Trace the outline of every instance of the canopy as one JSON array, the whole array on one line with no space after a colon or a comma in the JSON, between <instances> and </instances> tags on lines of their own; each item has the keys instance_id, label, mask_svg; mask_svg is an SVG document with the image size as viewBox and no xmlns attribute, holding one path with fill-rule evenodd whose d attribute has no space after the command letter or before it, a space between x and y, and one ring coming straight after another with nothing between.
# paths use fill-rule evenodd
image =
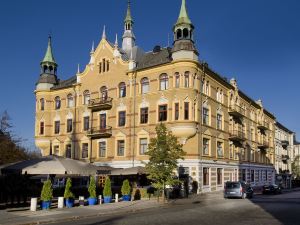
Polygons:
<instances>
[{"instance_id":1,"label":"canopy","mask_svg":"<svg viewBox=\"0 0 300 225\"><path fill-rule=\"evenodd\" d=\"M137 166L139 167L135 167L120 169L116 169L111 171L111 175L131 175L142 174L146 174L146 172L145 167Z\"/></svg>"},{"instance_id":2,"label":"canopy","mask_svg":"<svg viewBox=\"0 0 300 225\"><path fill-rule=\"evenodd\" d=\"M35 175L48 174L65 174L84 175L88 176L89 175L93 175L97 174L97 171L102 169L89 163L62 157L53 155L50 156L48 156L30 160L22 161L6 167L2 169L2 173L14 173L31 174Z\"/></svg>"}]
</instances>

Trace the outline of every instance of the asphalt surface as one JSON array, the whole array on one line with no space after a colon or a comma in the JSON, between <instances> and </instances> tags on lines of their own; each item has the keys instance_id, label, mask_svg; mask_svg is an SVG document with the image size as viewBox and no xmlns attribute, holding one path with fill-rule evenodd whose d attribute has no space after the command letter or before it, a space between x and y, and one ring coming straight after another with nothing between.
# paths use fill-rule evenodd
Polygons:
<instances>
[{"instance_id":1,"label":"asphalt surface","mask_svg":"<svg viewBox=\"0 0 300 225\"><path fill-rule=\"evenodd\" d=\"M155 224L160 225L175 224L182 225L186 224L193 225L199 224L203 225L210 224L219 225L217 224L234 225L240 224L247 225L275 225L279 224L290 225L300 225L300 191L286 193L279 195L257 195L252 199L223 199L222 194L211 195L189 198L189 199L173 201L163 207L150 209L136 212L106 216L100 216L68 221L55 224L63 224L67 225L80 224L97 225L95 224L106 225L149 225Z\"/></svg>"}]
</instances>

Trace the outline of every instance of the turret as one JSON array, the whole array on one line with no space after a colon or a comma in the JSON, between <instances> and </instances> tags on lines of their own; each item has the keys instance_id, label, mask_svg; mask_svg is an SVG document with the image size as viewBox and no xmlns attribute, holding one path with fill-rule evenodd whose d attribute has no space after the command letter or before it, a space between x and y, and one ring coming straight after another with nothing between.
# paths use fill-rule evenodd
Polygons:
<instances>
[{"instance_id":1,"label":"turret","mask_svg":"<svg viewBox=\"0 0 300 225\"><path fill-rule=\"evenodd\" d=\"M134 22L131 15L130 2L129 0L128 0L128 4L126 16L124 22L124 32L123 36L122 49L129 55L132 49L135 45L135 37L133 33L133 26Z\"/></svg>"}]
</instances>

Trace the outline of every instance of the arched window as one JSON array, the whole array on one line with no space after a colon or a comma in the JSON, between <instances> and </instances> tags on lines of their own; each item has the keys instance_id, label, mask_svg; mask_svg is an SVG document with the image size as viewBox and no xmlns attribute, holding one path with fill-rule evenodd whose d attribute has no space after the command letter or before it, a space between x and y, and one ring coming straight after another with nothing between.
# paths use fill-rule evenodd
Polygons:
<instances>
[{"instance_id":1,"label":"arched window","mask_svg":"<svg viewBox=\"0 0 300 225\"><path fill-rule=\"evenodd\" d=\"M217 88L216 93L216 97L218 102L220 102L220 93L219 88Z\"/></svg>"},{"instance_id":2,"label":"arched window","mask_svg":"<svg viewBox=\"0 0 300 225\"><path fill-rule=\"evenodd\" d=\"M87 90L86 89L83 93L83 103L84 105L88 105L90 100L90 92Z\"/></svg>"},{"instance_id":3,"label":"arched window","mask_svg":"<svg viewBox=\"0 0 300 225\"><path fill-rule=\"evenodd\" d=\"M100 89L101 97L103 100L107 100L108 96L108 91L106 86L102 86Z\"/></svg>"},{"instance_id":4,"label":"arched window","mask_svg":"<svg viewBox=\"0 0 300 225\"><path fill-rule=\"evenodd\" d=\"M162 74L162 76L161 74L159 78L160 82L160 90L167 90L168 88L168 78L167 74Z\"/></svg>"},{"instance_id":5,"label":"arched window","mask_svg":"<svg viewBox=\"0 0 300 225\"><path fill-rule=\"evenodd\" d=\"M44 98L41 98L40 101L40 110L43 111L44 111L45 107L45 102Z\"/></svg>"},{"instance_id":6,"label":"arched window","mask_svg":"<svg viewBox=\"0 0 300 225\"><path fill-rule=\"evenodd\" d=\"M187 89L189 86L189 72L185 72L184 79L184 84Z\"/></svg>"},{"instance_id":7,"label":"arched window","mask_svg":"<svg viewBox=\"0 0 300 225\"><path fill-rule=\"evenodd\" d=\"M72 95L73 94L68 94L67 99L67 107L74 107L74 99Z\"/></svg>"},{"instance_id":8,"label":"arched window","mask_svg":"<svg viewBox=\"0 0 300 225\"><path fill-rule=\"evenodd\" d=\"M125 97L126 97L126 86L125 82L121 82L119 85L119 96L120 98Z\"/></svg>"},{"instance_id":9,"label":"arched window","mask_svg":"<svg viewBox=\"0 0 300 225\"><path fill-rule=\"evenodd\" d=\"M175 87L178 88L179 88L180 84L180 75L177 71L175 74Z\"/></svg>"},{"instance_id":10,"label":"arched window","mask_svg":"<svg viewBox=\"0 0 300 225\"><path fill-rule=\"evenodd\" d=\"M55 97L55 108L56 110L60 109L61 105L61 101L59 96Z\"/></svg>"},{"instance_id":11,"label":"arched window","mask_svg":"<svg viewBox=\"0 0 300 225\"><path fill-rule=\"evenodd\" d=\"M141 79L141 93L144 94L149 92L149 81L147 77L145 77Z\"/></svg>"},{"instance_id":12,"label":"arched window","mask_svg":"<svg viewBox=\"0 0 300 225\"><path fill-rule=\"evenodd\" d=\"M209 85L209 81L206 81L205 94L208 95L209 95L209 90L210 86Z\"/></svg>"},{"instance_id":13,"label":"arched window","mask_svg":"<svg viewBox=\"0 0 300 225\"><path fill-rule=\"evenodd\" d=\"M220 90L220 95L219 93L220 97L219 95L220 99L220 102L223 103L223 98L224 94L223 96L223 90Z\"/></svg>"},{"instance_id":14,"label":"arched window","mask_svg":"<svg viewBox=\"0 0 300 225\"><path fill-rule=\"evenodd\" d=\"M182 37L182 30L180 29L178 29L176 33L177 39L181 39Z\"/></svg>"},{"instance_id":15,"label":"arched window","mask_svg":"<svg viewBox=\"0 0 300 225\"><path fill-rule=\"evenodd\" d=\"M189 38L189 32L187 28L184 28L183 31L183 37L184 39Z\"/></svg>"}]
</instances>

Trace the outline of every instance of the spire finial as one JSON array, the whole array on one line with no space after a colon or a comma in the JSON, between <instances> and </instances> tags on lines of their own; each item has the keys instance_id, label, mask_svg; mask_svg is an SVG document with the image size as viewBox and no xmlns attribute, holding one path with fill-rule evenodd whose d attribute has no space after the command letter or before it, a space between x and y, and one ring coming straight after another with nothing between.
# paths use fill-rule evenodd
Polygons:
<instances>
[{"instance_id":1,"label":"spire finial","mask_svg":"<svg viewBox=\"0 0 300 225\"><path fill-rule=\"evenodd\" d=\"M130 0L128 0L127 14L126 15L124 22L129 22L133 23L133 22L131 14Z\"/></svg>"},{"instance_id":2,"label":"spire finial","mask_svg":"<svg viewBox=\"0 0 300 225\"><path fill-rule=\"evenodd\" d=\"M184 23L188 24L192 24L192 23L188 15L186 7L186 0L182 0L181 8L179 16L176 24L180 24Z\"/></svg>"},{"instance_id":3,"label":"spire finial","mask_svg":"<svg viewBox=\"0 0 300 225\"><path fill-rule=\"evenodd\" d=\"M118 34L116 33L115 46L117 49L118 45Z\"/></svg>"},{"instance_id":4,"label":"spire finial","mask_svg":"<svg viewBox=\"0 0 300 225\"><path fill-rule=\"evenodd\" d=\"M103 28L102 39L106 39L106 29L105 24Z\"/></svg>"},{"instance_id":5,"label":"spire finial","mask_svg":"<svg viewBox=\"0 0 300 225\"><path fill-rule=\"evenodd\" d=\"M78 62L77 74L80 74L80 64Z\"/></svg>"},{"instance_id":6,"label":"spire finial","mask_svg":"<svg viewBox=\"0 0 300 225\"><path fill-rule=\"evenodd\" d=\"M94 40L92 43L91 54L94 53L95 49L94 48Z\"/></svg>"},{"instance_id":7,"label":"spire finial","mask_svg":"<svg viewBox=\"0 0 300 225\"><path fill-rule=\"evenodd\" d=\"M52 51L52 38L50 34L48 36L48 44L47 48L46 53L42 62L48 62L56 64Z\"/></svg>"}]
</instances>

